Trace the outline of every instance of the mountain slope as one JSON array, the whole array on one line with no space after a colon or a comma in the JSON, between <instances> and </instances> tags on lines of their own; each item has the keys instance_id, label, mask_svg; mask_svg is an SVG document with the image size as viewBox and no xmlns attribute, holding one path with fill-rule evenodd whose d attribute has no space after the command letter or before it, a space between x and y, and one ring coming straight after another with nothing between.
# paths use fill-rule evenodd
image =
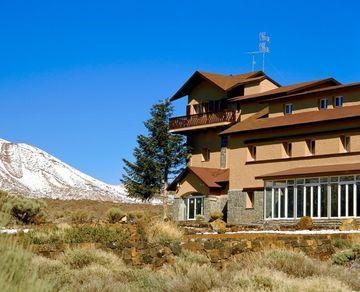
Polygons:
<instances>
[{"instance_id":1,"label":"mountain slope","mask_svg":"<svg viewBox=\"0 0 360 292\"><path fill-rule=\"evenodd\" d=\"M17 194L24 194L33 197L41 197L61 199L86 199L106 201L118 201L126 203L132 203L137 201L127 196L126 191L122 186L109 185L82 173L47 153L35 147L21 143L12 143L8 141L0 139L0 189Z\"/></svg>"}]
</instances>

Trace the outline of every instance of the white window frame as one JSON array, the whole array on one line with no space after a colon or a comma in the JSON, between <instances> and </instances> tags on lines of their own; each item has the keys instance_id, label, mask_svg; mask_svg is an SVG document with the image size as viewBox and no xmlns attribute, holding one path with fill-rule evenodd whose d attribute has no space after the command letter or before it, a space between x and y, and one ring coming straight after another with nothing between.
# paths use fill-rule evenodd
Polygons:
<instances>
[{"instance_id":1,"label":"white window frame","mask_svg":"<svg viewBox=\"0 0 360 292\"><path fill-rule=\"evenodd\" d=\"M314 219L333 219L356 218L360 217L360 214L357 214L357 185L360 181L360 175L344 175L346 176L317 177L308 179L317 179L317 182L306 182L306 178L303 183L298 184L296 179L283 180L266 182L264 190L264 220L268 221L273 220L292 220L302 218L297 216L297 203L298 195L297 188L301 186L303 195L303 216L306 216L306 194L309 189L310 191L310 216ZM332 216L331 203L331 184L337 184L337 216ZM293 186L294 198L294 217L288 217L288 187ZM327 195L325 216L321 216L322 212L321 205L321 188L323 184L327 190L326 197ZM275 191L279 189L285 189L285 218L281 217L281 207L280 193ZM349 185L353 185L353 215L349 217ZM341 185L345 185L345 216L341 216L341 201L342 197L341 190ZM318 194L317 201L317 214L313 215L313 201L315 186L317 189ZM278 195L277 217L274 217L275 205L274 199L276 194ZM267 206L267 196L271 194L271 206ZM268 207L271 207L271 217L267 218L266 216ZM352 180L341 180L340 177L352 177ZM285 181L284 186L279 186L277 183ZM290 185L289 181L294 181ZM337 181L333 180L337 177Z\"/></svg>"},{"instance_id":2,"label":"white window frame","mask_svg":"<svg viewBox=\"0 0 360 292\"><path fill-rule=\"evenodd\" d=\"M339 108L339 107L343 107L343 96L336 96L334 99L334 107ZM339 106L338 104L337 106L337 100L340 100L341 101Z\"/></svg>"},{"instance_id":3,"label":"white window frame","mask_svg":"<svg viewBox=\"0 0 360 292\"><path fill-rule=\"evenodd\" d=\"M204 204L205 200L203 199L206 197L198 195L196 196L190 196L185 199L186 201L187 199L186 208L186 219L190 221L191 220L196 220L196 217L199 215L204 215ZM194 199L194 218L189 218L189 201L190 199ZM200 214L196 214L197 204L196 199L200 199L198 198L202 199L202 205L201 212Z\"/></svg>"},{"instance_id":4,"label":"white window frame","mask_svg":"<svg viewBox=\"0 0 360 292\"><path fill-rule=\"evenodd\" d=\"M292 103L288 103L286 104L285 105L284 110L284 114L286 115L294 113L293 112L293 105ZM287 110L290 109L290 111Z\"/></svg>"},{"instance_id":5,"label":"white window frame","mask_svg":"<svg viewBox=\"0 0 360 292\"><path fill-rule=\"evenodd\" d=\"M329 105L328 98L321 98L319 104L319 109L322 110L326 110L327 109ZM322 102L325 101L326 105L326 106L324 109L322 106Z\"/></svg>"}]
</instances>

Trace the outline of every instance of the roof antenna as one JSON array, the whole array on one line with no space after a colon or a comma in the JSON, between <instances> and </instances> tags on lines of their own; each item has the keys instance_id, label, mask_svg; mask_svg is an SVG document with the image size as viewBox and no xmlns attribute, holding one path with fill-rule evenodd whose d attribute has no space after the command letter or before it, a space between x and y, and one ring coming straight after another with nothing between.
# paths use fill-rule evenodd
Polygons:
<instances>
[{"instance_id":1,"label":"roof antenna","mask_svg":"<svg viewBox=\"0 0 360 292\"><path fill-rule=\"evenodd\" d=\"M252 67L252 72L254 72L256 63L255 57L257 54L261 54L262 56L262 71L266 70L265 69L265 55L269 53L270 51L268 46L267 45L269 42L270 44L270 38L267 34L266 32L260 32L259 35L259 50L257 51L247 52L247 54L251 55L252 59L251 63Z\"/></svg>"}]
</instances>

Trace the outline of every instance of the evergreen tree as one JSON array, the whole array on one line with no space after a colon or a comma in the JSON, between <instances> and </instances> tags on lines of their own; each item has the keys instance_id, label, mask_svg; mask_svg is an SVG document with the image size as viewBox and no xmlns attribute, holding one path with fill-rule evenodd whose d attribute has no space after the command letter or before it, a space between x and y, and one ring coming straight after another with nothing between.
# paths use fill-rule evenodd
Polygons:
<instances>
[{"instance_id":1,"label":"evergreen tree","mask_svg":"<svg viewBox=\"0 0 360 292\"><path fill-rule=\"evenodd\" d=\"M164 197L164 207L166 204L166 199L167 195L166 190L169 178L179 172L180 167L185 165L188 152L183 136L169 133L169 119L173 112L173 108L169 100L166 100L152 106L150 113L152 117L144 123L148 132L146 136L140 134L137 138L137 145L134 150L133 154L135 159L134 163L127 160L123 159L125 165L124 169L126 173L123 177L122 180L130 196L141 198L143 200L148 200L156 194L162 193Z\"/></svg>"}]
</instances>

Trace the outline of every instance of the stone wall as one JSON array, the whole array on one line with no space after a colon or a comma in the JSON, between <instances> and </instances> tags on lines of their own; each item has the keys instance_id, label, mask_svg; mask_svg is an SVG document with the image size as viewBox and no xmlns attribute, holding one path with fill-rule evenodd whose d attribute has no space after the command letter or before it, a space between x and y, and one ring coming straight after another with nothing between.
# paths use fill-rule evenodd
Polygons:
<instances>
[{"instance_id":1,"label":"stone wall","mask_svg":"<svg viewBox=\"0 0 360 292\"><path fill-rule=\"evenodd\" d=\"M335 247L341 242L346 242L351 244L360 243L360 233L346 234L311 234L307 235L291 234L202 234L185 236L182 248L195 252L200 253L208 257L212 263L220 267L227 261L244 252L255 252L264 251L272 249L285 249L297 252L303 252L309 256L323 260L328 259L335 251Z\"/></svg>"},{"instance_id":2,"label":"stone wall","mask_svg":"<svg viewBox=\"0 0 360 292\"><path fill-rule=\"evenodd\" d=\"M227 207L228 195L224 195L220 196L213 196L205 197L204 204L204 217L207 222L210 218L211 213L216 212L220 212L218 211L225 213L224 215L226 216Z\"/></svg>"},{"instance_id":3,"label":"stone wall","mask_svg":"<svg viewBox=\"0 0 360 292\"><path fill-rule=\"evenodd\" d=\"M228 196L228 218L227 222L231 224L244 225L262 225L264 221L263 218L263 191L254 191L254 206L251 210L246 208L246 193L239 190L230 190Z\"/></svg>"}]
</instances>

